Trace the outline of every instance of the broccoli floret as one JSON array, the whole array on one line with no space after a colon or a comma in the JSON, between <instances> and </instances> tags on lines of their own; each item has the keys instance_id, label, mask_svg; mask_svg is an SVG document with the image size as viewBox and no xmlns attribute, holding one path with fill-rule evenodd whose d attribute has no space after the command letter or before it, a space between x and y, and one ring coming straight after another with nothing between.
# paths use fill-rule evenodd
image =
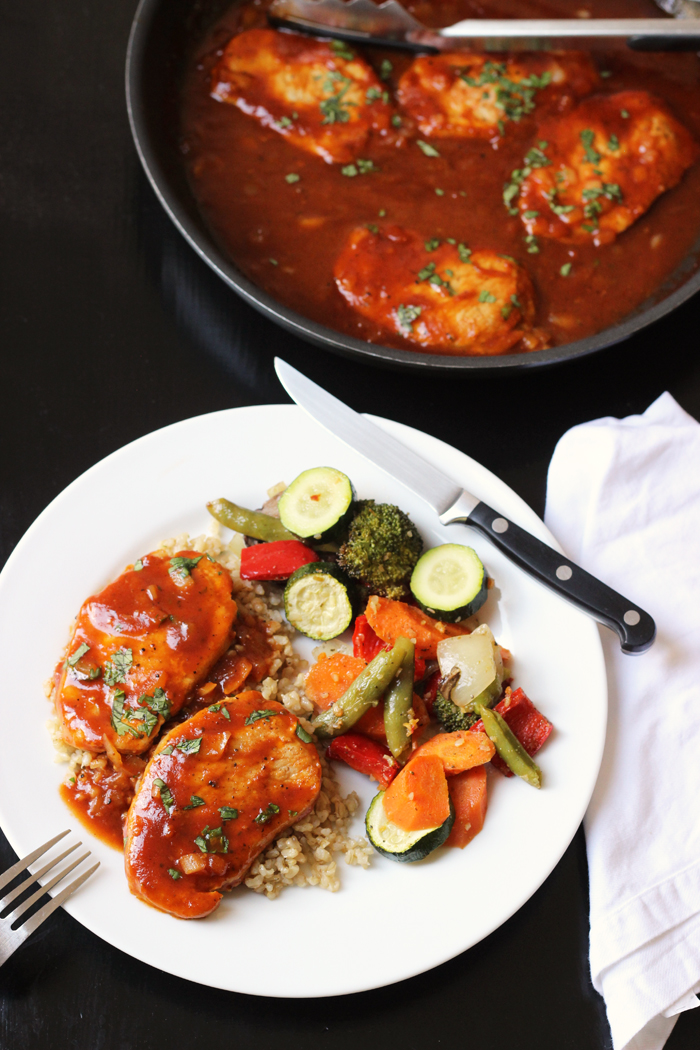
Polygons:
<instances>
[{"instance_id":1,"label":"broccoli floret","mask_svg":"<svg viewBox=\"0 0 700 1050\"><path fill-rule=\"evenodd\" d=\"M446 698L439 689L432 708L434 715L446 731L451 732L468 729L478 721L478 716L475 712L462 709L451 700Z\"/></svg>"},{"instance_id":2,"label":"broccoli floret","mask_svg":"<svg viewBox=\"0 0 700 1050\"><path fill-rule=\"evenodd\" d=\"M393 599L406 598L411 574L423 550L423 542L416 527L409 517L396 506L388 504L377 504L372 499L357 503L358 510L350 525L348 537L339 550L338 563L350 576L357 580L373 594Z\"/></svg>"}]
</instances>

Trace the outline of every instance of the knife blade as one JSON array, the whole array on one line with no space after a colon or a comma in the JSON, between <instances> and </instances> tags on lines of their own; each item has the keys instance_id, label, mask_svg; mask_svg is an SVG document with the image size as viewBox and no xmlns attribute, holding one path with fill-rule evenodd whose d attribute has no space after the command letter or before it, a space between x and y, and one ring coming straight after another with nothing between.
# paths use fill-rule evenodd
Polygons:
<instances>
[{"instance_id":1,"label":"knife blade","mask_svg":"<svg viewBox=\"0 0 700 1050\"><path fill-rule=\"evenodd\" d=\"M631 655L643 653L653 644L656 632L654 620L648 613L597 579L466 490L401 442L352 409L280 358L275 358L275 367L279 380L291 398L319 424L369 461L403 484L427 503L435 511L443 525L463 523L476 529L516 564L556 593L617 633L623 652Z\"/></svg>"},{"instance_id":2,"label":"knife blade","mask_svg":"<svg viewBox=\"0 0 700 1050\"><path fill-rule=\"evenodd\" d=\"M440 29L429 28L418 21L396 0L388 0L378 5L370 0L274 0L267 13L271 23L323 36L330 36L356 43L400 47L419 51L456 49L487 52L549 50L571 47L586 49L627 46L636 50L668 51L679 50L697 51L700 46L700 33L695 19L650 18L642 19L468 19Z\"/></svg>"}]
</instances>

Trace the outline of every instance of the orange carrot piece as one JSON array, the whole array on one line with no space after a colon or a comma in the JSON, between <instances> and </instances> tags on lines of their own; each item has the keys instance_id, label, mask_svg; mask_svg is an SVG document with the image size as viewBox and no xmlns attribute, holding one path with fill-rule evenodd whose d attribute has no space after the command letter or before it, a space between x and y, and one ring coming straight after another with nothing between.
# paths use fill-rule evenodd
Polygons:
<instances>
[{"instance_id":1,"label":"orange carrot piece","mask_svg":"<svg viewBox=\"0 0 700 1050\"><path fill-rule=\"evenodd\" d=\"M320 710L325 710L338 700L367 665L363 659L337 652L331 656L321 653L317 662L306 675L305 688L307 695Z\"/></svg>"},{"instance_id":2,"label":"orange carrot piece","mask_svg":"<svg viewBox=\"0 0 700 1050\"><path fill-rule=\"evenodd\" d=\"M386 746L387 742L384 720L384 703L382 699L377 705L369 708L353 727L353 731L364 735Z\"/></svg>"},{"instance_id":3,"label":"orange carrot piece","mask_svg":"<svg viewBox=\"0 0 700 1050\"><path fill-rule=\"evenodd\" d=\"M415 640L416 656L428 660L437 658L437 644L445 637L471 633L467 628L458 624L449 624L433 619L418 608L405 603L373 595L369 600L365 612L366 617L370 625L379 638L392 644L401 636Z\"/></svg>"},{"instance_id":4,"label":"orange carrot piece","mask_svg":"<svg viewBox=\"0 0 700 1050\"><path fill-rule=\"evenodd\" d=\"M422 755L437 755L441 760L446 776L453 776L490 761L495 753L495 747L485 733L479 734L468 731L456 731L437 734L417 748L413 756L413 760Z\"/></svg>"},{"instance_id":5,"label":"orange carrot piece","mask_svg":"<svg viewBox=\"0 0 700 1050\"><path fill-rule=\"evenodd\" d=\"M484 766L478 766L449 778L449 793L455 812L455 821L445 845L463 848L482 830L487 808L487 774Z\"/></svg>"},{"instance_id":6,"label":"orange carrot piece","mask_svg":"<svg viewBox=\"0 0 700 1050\"><path fill-rule=\"evenodd\" d=\"M388 818L399 827L408 832L436 827L444 823L450 812L449 791L441 760L435 754L411 759L411 760L391 783L384 796L383 803L385 812Z\"/></svg>"}]
</instances>

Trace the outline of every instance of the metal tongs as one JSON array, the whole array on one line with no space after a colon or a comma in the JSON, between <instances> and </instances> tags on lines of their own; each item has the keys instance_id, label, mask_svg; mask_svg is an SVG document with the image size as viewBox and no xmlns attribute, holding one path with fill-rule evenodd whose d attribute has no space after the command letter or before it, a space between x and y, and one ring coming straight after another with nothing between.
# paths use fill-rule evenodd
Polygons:
<instances>
[{"instance_id":1,"label":"metal tongs","mask_svg":"<svg viewBox=\"0 0 700 1050\"><path fill-rule=\"evenodd\" d=\"M417 20L396 0L388 0L378 5L369 0L274 0L268 11L269 20L276 25L357 43L398 47L418 51L457 49L475 51L543 51L566 48L589 49L625 46L638 51L700 51L700 30L694 18L612 19L470 19L439 29L429 29Z\"/></svg>"}]
</instances>

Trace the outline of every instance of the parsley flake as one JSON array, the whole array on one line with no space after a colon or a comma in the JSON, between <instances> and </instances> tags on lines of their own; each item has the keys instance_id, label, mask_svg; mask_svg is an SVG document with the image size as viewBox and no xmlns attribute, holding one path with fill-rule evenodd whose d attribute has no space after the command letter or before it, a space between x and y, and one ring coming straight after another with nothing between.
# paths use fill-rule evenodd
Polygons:
<instances>
[{"instance_id":1,"label":"parsley flake","mask_svg":"<svg viewBox=\"0 0 700 1050\"><path fill-rule=\"evenodd\" d=\"M401 117L397 114L392 116L391 121L392 126L398 128L402 126L402 121Z\"/></svg>"},{"instance_id":2,"label":"parsley flake","mask_svg":"<svg viewBox=\"0 0 700 1050\"><path fill-rule=\"evenodd\" d=\"M425 156L430 157L440 157L440 154L437 149L430 144L426 142L421 140L417 140L417 144L420 149Z\"/></svg>"},{"instance_id":3,"label":"parsley flake","mask_svg":"<svg viewBox=\"0 0 700 1050\"><path fill-rule=\"evenodd\" d=\"M154 786L158 788L161 802L169 817L176 807L175 801L173 796L165 781L160 778L155 778L153 782Z\"/></svg>"},{"instance_id":4,"label":"parsley flake","mask_svg":"<svg viewBox=\"0 0 700 1050\"><path fill-rule=\"evenodd\" d=\"M440 239L435 238L425 242L425 251L430 252L436 251L440 244Z\"/></svg>"},{"instance_id":5,"label":"parsley flake","mask_svg":"<svg viewBox=\"0 0 700 1050\"><path fill-rule=\"evenodd\" d=\"M561 266L559 271L561 276L566 277L571 273L572 266L572 262L567 262Z\"/></svg>"},{"instance_id":6,"label":"parsley flake","mask_svg":"<svg viewBox=\"0 0 700 1050\"><path fill-rule=\"evenodd\" d=\"M173 880L177 880L182 878L182 874L173 868L168 868L168 873Z\"/></svg>"},{"instance_id":7,"label":"parsley flake","mask_svg":"<svg viewBox=\"0 0 700 1050\"><path fill-rule=\"evenodd\" d=\"M229 840L223 833L222 826L212 829L207 825L202 831L200 835L193 840L202 853L227 853L229 848Z\"/></svg>"},{"instance_id":8,"label":"parsley flake","mask_svg":"<svg viewBox=\"0 0 700 1050\"><path fill-rule=\"evenodd\" d=\"M607 144L607 149L610 151L615 151L619 150L620 146L619 140L615 134L611 134Z\"/></svg>"},{"instance_id":9,"label":"parsley flake","mask_svg":"<svg viewBox=\"0 0 700 1050\"><path fill-rule=\"evenodd\" d=\"M435 188L435 194L441 197L445 195L445 193L444 189L439 188Z\"/></svg>"},{"instance_id":10,"label":"parsley flake","mask_svg":"<svg viewBox=\"0 0 700 1050\"><path fill-rule=\"evenodd\" d=\"M239 812L237 809L229 806L222 806L218 811L223 822L237 819Z\"/></svg>"},{"instance_id":11,"label":"parsley flake","mask_svg":"<svg viewBox=\"0 0 700 1050\"><path fill-rule=\"evenodd\" d=\"M255 822L262 825L270 821L274 816L280 812L280 807L273 803L269 803L265 810L261 810L254 819Z\"/></svg>"},{"instance_id":12,"label":"parsley flake","mask_svg":"<svg viewBox=\"0 0 700 1050\"><path fill-rule=\"evenodd\" d=\"M170 559L170 575L183 579L189 576L193 570L202 559L204 555L200 555L194 558L190 558L179 556Z\"/></svg>"},{"instance_id":13,"label":"parsley flake","mask_svg":"<svg viewBox=\"0 0 700 1050\"><path fill-rule=\"evenodd\" d=\"M336 39L332 39L330 42L330 47L337 56L349 61L353 61L356 57L354 53L346 42Z\"/></svg>"},{"instance_id":14,"label":"parsley flake","mask_svg":"<svg viewBox=\"0 0 700 1050\"><path fill-rule=\"evenodd\" d=\"M245 720L244 725L250 725L261 719L266 719L271 717L281 715L280 711L269 709L258 709L251 712Z\"/></svg>"},{"instance_id":15,"label":"parsley flake","mask_svg":"<svg viewBox=\"0 0 700 1050\"><path fill-rule=\"evenodd\" d=\"M112 726L119 736L124 736L127 732L138 738L141 734L138 730L128 724L124 718L124 710L125 694L124 690L116 690L113 696L111 720Z\"/></svg>"},{"instance_id":16,"label":"parsley flake","mask_svg":"<svg viewBox=\"0 0 700 1050\"><path fill-rule=\"evenodd\" d=\"M68 658L67 662L71 667L75 667L79 660L90 650L90 646L83 642L74 653Z\"/></svg>"},{"instance_id":17,"label":"parsley flake","mask_svg":"<svg viewBox=\"0 0 700 1050\"><path fill-rule=\"evenodd\" d=\"M104 681L109 687L126 681L126 676L133 663L133 651L129 648L125 647L117 650L113 653L111 661L107 661L104 666Z\"/></svg>"},{"instance_id":18,"label":"parsley flake","mask_svg":"<svg viewBox=\"0 0 700 1050\"><path fill-rule=\"evenodd\" d=\"M512 311L512 307L510 304L506 304L501 307L501 315L504 320L508 319Z\"/></svg>"},{"instance_id":19,"label":"parsley flake","mask_svg":"<svg viewBox=\"0 0 700 1050\"><path fill-rule=\"evenodd\" d=\"M282 116L277 122L280 128L288 128L293 126L293 122L290 118L286 116Z\"/></svg>"},{"instance_id":20,"label":"parsley flake","mask_svg":"<svg viewBox=\"0 0 700 1050\"><path fill-rule=\"evenodd\" d=\"M143 563L142 559L137 559L137 561L135 562L133 567L135 571L141 571L143 568Z\"/></svg>"},{"instance_id":21,"label":"parsley flake","mask_svg":"<svg viewBox=\"0 0 700 1050\"><path fill-rule=\"evenodd\" d=\"M486 289L482 289L479 295L479 303L493 303L497 301L496 297Z\"/></svg>"},{"instance_id":22,"label":"parsley flake","mask_svg":"<svg viewBox=\"0 0 700 1050\"><path fill-rule=\"evenodd\" d=\"M299 739L306 743L311 743L312 739L311 735L300 725L302 724L297 724L296 729L296 734Z\"/></svg>"},{"instance_id":23,"label":"parsley flake","mask_svg":"<svg viewBox=\"0 0 700 1050\"><path fill-rule=\"evenodd\" d=\"M195 754L199 752L201 745L202 737L195 738L190 738L180 742L175 745L183 754Z\"/></svg>"},{"instance_id":24,"label":"parsley flake","mask_svg":"<svg viewBox=\"0 0 700 1050\"><path fill-rule=\"evenodd\" d=\"M184 810L190 810L198 807L205 804L205 800L199 796L195 795L191 795L189 804L183 807Z\"/></svg>"},{"instance_id":25,"label":"parsley flake","mask_svg":"<svg viewBox=\"0 0 700 1050\"><path fill-rule=\"evenodd\" d=\"M388 80L393 70L393 66L392 62L387 59L383 59L381 63L380 70L380 76L382 80Z\"/></svg>"},{"instance_id":26,"label":"parsley flake","mask_svg":"<svg viewBox=\"0 0 700 1050\"><path fill-rule=\"evenodd\" d=\"M285 177L285 181L290 185L298 182L301 178L300 174L294 173L288 173Z\"/></svg>"},{"instance_id":27,"label":"parsley flake","mask_svg":"<svg viewBox=\"0 0 700 1050\"><path fill-rule=\"evenodd\" d=\"M620 114L623 119L628 119L630 115L628 111L626 110L622 110L621 109Z\"/></svg>"},{"instance_id":28,"label":"parsley flake","mask_svg":"<svg viewBox=\"0 0 700 1050\"><path fill-rule=\"evenodd\" d=\"M376 235L378 232L378 227L377 225L373 223L368 223L370 224L365 225L369 232Z\"/></svg>"},{"instance_id":29,"label":"parsley flake","mask_svg":"<svg viewBox=\"0 0 700 1050\"><path fill-rule=\"evenodd\" d=\"M397 310L397 319L400 327L412 331L412 324L420 316L422 309L420 306L400 304Z\"/></svg>"},{"instance_id":30,"label":"parsley flake","mask_svg":"<svg viewBox=\"0 0 700 1050\"><path fill-rule=\"evenodd\" d=\"M465 263L469 263L471 259L472 250L467 247L464 243L458 243L457 248L458 254L461 262Z\"/></svg>"}]
</instances>

